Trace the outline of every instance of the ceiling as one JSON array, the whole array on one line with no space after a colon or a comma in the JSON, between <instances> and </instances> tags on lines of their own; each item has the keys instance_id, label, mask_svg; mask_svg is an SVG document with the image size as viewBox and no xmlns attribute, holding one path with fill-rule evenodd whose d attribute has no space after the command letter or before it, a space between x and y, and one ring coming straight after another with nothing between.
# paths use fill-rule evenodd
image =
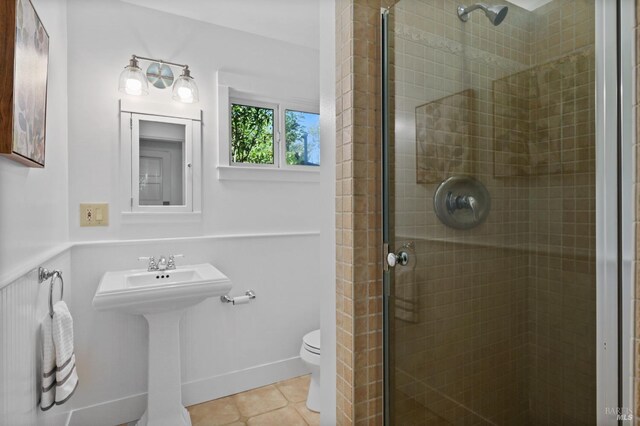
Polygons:
<instances>
[{"instance_id":1,"label":"ceiling","mask_svg":"<svg viewBox=\"0 0 640 426\"><path fill-rule=\"evenodd\" d=\"M193 19L246 32L315 49L319 47L319 20L318 16L319 0L179 0L121 0L125 2Z\"/></svg>"}]
</instances>

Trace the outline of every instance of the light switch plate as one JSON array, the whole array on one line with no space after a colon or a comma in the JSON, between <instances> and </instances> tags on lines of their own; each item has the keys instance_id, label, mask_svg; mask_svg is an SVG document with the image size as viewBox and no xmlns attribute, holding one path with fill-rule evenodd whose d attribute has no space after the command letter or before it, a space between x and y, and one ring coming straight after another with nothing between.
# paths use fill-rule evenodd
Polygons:
<instances>
[{"instance_id":1,"label":"light switch plate","mask_svg":"<svg viewBox=\"0 0 640 426\"><path fill-rule=\"evenodd\" d=\"M109 222L109 211L107 203L80 203L80 227L99 226L108 226Z\"/></svg>"}]
</instances>

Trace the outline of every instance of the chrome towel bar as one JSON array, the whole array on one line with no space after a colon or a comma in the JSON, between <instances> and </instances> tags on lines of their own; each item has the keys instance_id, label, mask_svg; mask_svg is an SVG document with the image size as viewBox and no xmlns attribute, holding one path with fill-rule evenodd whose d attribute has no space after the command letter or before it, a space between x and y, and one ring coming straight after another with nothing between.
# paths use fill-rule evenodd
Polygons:
<instances>
[{"instance_id":1,"label":"chrome towel bar","mask_svg":"<svg viewBox=\"0 0 640 426\"><path fill-rule=\"evenodd\" d=\"M50 278L49 286L49 311L50 317L53 317L54 312L53 309L53 289L56 279L59 278L60 282L60 300L64 299L63 298L64 290L64 282L61 270L56 270L50 271L47 269L40 267L38 272L39 284Z\"/></svg>"}]
</instances>

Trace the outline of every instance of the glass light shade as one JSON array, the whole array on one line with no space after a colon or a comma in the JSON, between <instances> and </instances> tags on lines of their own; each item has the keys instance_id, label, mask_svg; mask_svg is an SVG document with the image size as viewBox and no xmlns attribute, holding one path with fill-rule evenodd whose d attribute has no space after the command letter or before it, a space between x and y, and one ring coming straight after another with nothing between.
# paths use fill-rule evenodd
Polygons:
<instances>
[{"instance_id":1,"label":"glass light shade","mask_svg":"<svg viewBox=\"0 0 640 426\"><path fill-rule=\"evenodd\" d=\"M135 64L130 64L121 72L119 80L119 90L124 93L137 96L146 95L149 93L148 82L146 77L142 70Z\"/></svg>"},{"instance_id":2,"label":"glass light shade","mask_svg":"<svg viewBox=\"0 0 640 426\"><path fill-rule=\"evenodd\" d=\"M198 90L197 86L194 80L189 74L188 70L185 70L181 76L177 78L173 86L173 99L185 103L195 103L199 101L199 97Z\"/></svg>"}]
</instances>

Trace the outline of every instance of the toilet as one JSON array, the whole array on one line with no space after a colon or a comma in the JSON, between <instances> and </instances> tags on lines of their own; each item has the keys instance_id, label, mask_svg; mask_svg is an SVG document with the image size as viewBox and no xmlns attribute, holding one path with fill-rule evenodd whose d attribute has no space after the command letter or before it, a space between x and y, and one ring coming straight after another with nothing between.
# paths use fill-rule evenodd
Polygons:
<instances>
[{"instance_id":1,"label":"toilet","mask_svg":"<svg viewBox=\"0 0 640 426\"><path fill-rule=\"evenodd\" d=\"M308 409L319 413L320 409L320 330L316 330L308 333L304 336L300 352L301 359L304 361L311 371L311 379L306 404Z\"/></svg>"}]
</instances>

